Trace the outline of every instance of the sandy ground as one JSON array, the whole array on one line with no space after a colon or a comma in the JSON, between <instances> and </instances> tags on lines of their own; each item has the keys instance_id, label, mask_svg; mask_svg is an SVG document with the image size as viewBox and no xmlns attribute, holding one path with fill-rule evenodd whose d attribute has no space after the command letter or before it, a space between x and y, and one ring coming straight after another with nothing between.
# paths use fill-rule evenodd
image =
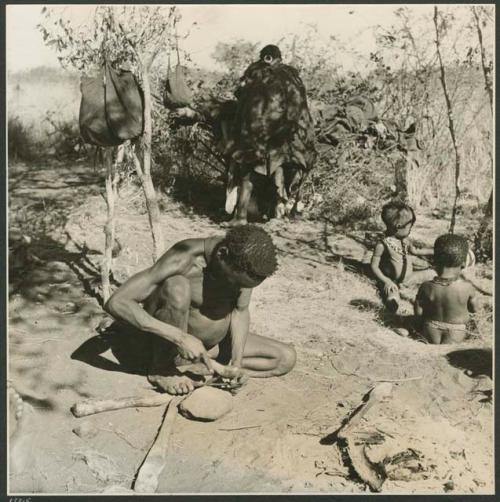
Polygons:
<instances>
[{"instance_id":1,"label":"sandy ground","mask_svg":"<svg viewBox=\"0 0 500 502\"><path fill-rule=\"evenodd\" d=\"M396 466L383 484L382 493L492 493L494 488L491 335L491 321L478 322L479 329L461 346L433 346L396 335L384 322L374 284L351 266L363 260L364 248L350 236L336 234L322 223L306 222L272 222L265 225L279 249L279 271L255 290L251 312L251 331L293 344L299 354L296 368L285 377L250 381L234 398L234 410L217 422L201 423L178 417L158 493L231 493L318 492L359 493L367 490L332 434L372 387L383 381L392 382L392 396L370 409L355 430L356 438L372 464L408 451L414 461ZM77 419L70 413L71 404L87 398L111 398L154 393L144 376L146 352L138 340L118 339L95 332L104 315L94 294L103 243L104 201L99 194L99 176L89 168L80 165L35 170L20 166L10 167L10 224L31 235L36 261L20 273L12 273L9 309L9 375L21 396L35 411L27 429L33 453L24 470L10 475L9 493L99 493L113 486L115 491L128 490L161 422L163 408L125 409ZM118 235L124 249L114 262L118 282L151 263L151 239L139 192L125 190L118 206ZM166 202L161 217L168 246L183 238L223 233L218 225L174 202ZM421 219L414 236L429 244L446 226L446 222ZM83 424L91 431L81 438L72 429Z\"/></svg>"}]
</instances>

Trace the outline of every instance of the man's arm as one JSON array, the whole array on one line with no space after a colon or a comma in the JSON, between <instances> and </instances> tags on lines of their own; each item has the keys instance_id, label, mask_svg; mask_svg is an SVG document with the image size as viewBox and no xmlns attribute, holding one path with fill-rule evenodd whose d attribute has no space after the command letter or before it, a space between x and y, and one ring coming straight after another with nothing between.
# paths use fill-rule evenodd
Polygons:
<instances>
[{"instance_id":1,"label":"man's arm","mask_svg":"<svg viewBox=\"0 0 500 502\"><path fill-rule=\"evenodd\" d=\"M243 289L238 298L236 307L231 314L231 321L230 325L232 349L231 358L231 363L232 365L240 368L242 364L243 354L249 330L250 316L249 311L249 307L252 291L251 289Z\"/></svg>"},{"instance_id":2,"label":"man's arm","mask_svg":"<svg viewBox=\"0 0 500 502\"><path fill-rule=\"evenodd\" d=\"M146 300L153 291L166 279L175 275L181 275L187 272L192 265L194 257L204 251L204 239L189 239L177 243L171 248L151 267L132 276L111 296L104 306L104 310L115 318L126 322L142 331L155 334L173 343L183 350L186 357L190 359L201 359L205 360L209 358L201 341L177 328L156 319L145 311L140 303Z\"/></svg>"}]
</instances>

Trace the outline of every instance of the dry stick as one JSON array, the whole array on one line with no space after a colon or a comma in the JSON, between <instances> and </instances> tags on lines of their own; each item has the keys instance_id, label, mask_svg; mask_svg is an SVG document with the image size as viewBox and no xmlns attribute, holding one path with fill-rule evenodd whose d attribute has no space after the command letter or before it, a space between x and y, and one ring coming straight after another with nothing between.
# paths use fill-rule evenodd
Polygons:
<instances>
[{"instance_id":1,"label":"dry stick","mask_svg":"<svg viewBox=\"0 0 500 502\"><path fill-rule=\"evenodd\" d=\"M459 180L460 174L461 159L459 149L457 143L455 129L453 114L453 109L449 95L447 86L445 69L441 53L441 44L438 23L438 7L434 5L434 14L433 18L436 35L435 43L440 67L440 78L447 107L448 121L448 125L455 153L455 196L450 225L449 233L453 234L455 229L458 199L460 194Z\"/></svg>"},{"instance_id":2,"label":"dry stick","mask_svg":"<svg viewBox=\"0 0 500 502\"><path fill-rule=\"evenodd\" d=\"M351 430L358 424L361 419L371 407L390 395L392 391L392 385L389 383L381 383L374 387L364 399L360 405L349 415L341 427L337 432L337 437L343 444L343 448L350 460L353 468L361 479L370 486L371 490L379 492L385 479L380 476L366 456L364 448L364 445L358 446L350 435Z\"/></svg>"},{"instance_id":3,"label":"dry stick","mask_svg":"<svg viewBox=\"0 0 500 502\"><path fill-rule=\"evenodd\" d=\"M155 493L157 489L159 476L164 468L166 455L168 449L169 441L178 412L178 406L182 400L188 396L182 396L180 397L174 397L167 406L167 409L158 433L139 470L133 486L134 491L138 493Z\"/></svg>"},{"instance_id":4,"label":"dry stick","mask_svg":"<svg viewBox=\"0 0 500 502\"><path fill-rule=\"evenodd\" d=\"M411 381L419 380L423 378L423 376L414 376L416 377L412 377L397 379L376 379L370 378L372 381L377 382L384 382L393 383Z\"/></svg>"},{"instance_id":5,"label":"dry stick","mask_svg":"<svg viewBox=\"0 0 500 502\"><path fill-rule=\"evenodd\" d=\"M348 417L337 433L337 437L341 438L345 438L347 434L351 431L354 426L358 424L361 419L366 413L375 404L391 394L392 390L392 387L391 383L385 382L377 385L371 389L365 400L363 400L360 404Z\"/></svg>"},{"instance_id":6,"label":"dry stick","mask_svg":"<svg viewBox=\"0 0 500 502\"><path fill-rule=\"evenodd\" d=\"M104 228L105 238L105 247L103 259L101 267L101 277L103 297L103 303L109 299L111 293L110 286L110 276L112 265L112 250L114 242L115 226L115 217L114 210L115 202L113 185L114 173L114 167L112 157L112 148L106 148L104 152L104 161L106 165L106 178L105 182L106 192L107 220Z\"/></svg>"},{"instance_id":7,"label":"dry stick","mask_svg":"<svg viewBox=\"0 0 500 502\"><path fill-rule=\"evenodd\" d=\"M89 400L76 403L72 406L71 410L74 416L78 418L103 412L127 408L142 407L150 407L161 406L169 403L174 397L174 396L167 394L158 394L150 396L130 397L120 399L98 400Z\"/></svg>"},{"instance_id":8,"label":"dry stick","mask_svg":"<svg viewBox=\"0 0 500 502\"><path fill-rule=\"evenodd\" d=\"M262 427L262 424L257 425L243 426L231 428L220 428L217 430L224 431L236 431L248 429L258 428Z\"/></svg>"}]
</instances>

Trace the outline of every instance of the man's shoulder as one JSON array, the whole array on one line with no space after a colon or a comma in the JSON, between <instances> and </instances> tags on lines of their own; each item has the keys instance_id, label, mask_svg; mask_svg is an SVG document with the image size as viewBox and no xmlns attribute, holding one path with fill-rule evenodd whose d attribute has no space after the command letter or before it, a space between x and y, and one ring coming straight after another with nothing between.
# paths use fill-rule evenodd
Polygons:
<instances>
[{"instance_id":1,"label":"man's shoulder","mask_svg":"<svg viewBox=\"0 0 500 502\"><path fill-rule=\"evenodd\" d=\"M178 241L174 244L166 251L163 254L157 263L160 265L168 263L181 257L186 258L190 256L195 256L198 254L203 253L205 246L205 238L189 238Z\"/></svg>"}]
</instances>

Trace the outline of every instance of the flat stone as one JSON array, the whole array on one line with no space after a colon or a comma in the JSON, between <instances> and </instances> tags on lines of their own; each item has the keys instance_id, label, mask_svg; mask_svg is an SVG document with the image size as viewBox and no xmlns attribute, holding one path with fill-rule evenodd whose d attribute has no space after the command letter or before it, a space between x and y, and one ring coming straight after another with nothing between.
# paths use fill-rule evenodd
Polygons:
<instances>
[{"instance_id":1,"label":"flat stone","mask_svg":"<svg viewBox=\"0 0 500 502\"><path fill-rule=\"evenodd\" d=\"M233 407L233 397L229 392L215 388L207 386L197 389L179 405L179 410L182 416L186 418L204 421L215 421L231 411Z\"/></svg>"}]
</instances>

